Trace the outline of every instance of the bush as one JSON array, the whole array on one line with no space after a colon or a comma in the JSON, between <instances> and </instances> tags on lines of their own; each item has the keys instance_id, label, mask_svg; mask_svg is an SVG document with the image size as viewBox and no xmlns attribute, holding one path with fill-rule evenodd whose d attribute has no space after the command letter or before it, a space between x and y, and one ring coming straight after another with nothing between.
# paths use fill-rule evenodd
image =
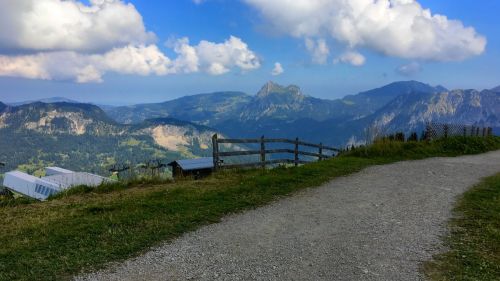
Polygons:
<instances>
[{"instance_id":1,"label":"bush","mask_svg":"<svg viewBox=\"0 0 500 281\"><path fill-rule=\"evenodd\" d=\"M415 132L413 132L413 134L412 132L408 138L408 141L413 141L415 142L419 140L418 137L417 133Z\"/></svg>"}]
</instances>

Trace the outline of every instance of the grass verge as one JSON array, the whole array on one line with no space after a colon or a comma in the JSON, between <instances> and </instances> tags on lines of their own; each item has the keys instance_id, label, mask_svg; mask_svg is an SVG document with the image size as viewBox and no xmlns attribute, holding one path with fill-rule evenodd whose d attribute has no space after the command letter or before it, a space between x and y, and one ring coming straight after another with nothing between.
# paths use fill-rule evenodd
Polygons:
<instances>
[{"instance_id":1,"label":"grass verge","mask_svg":"<svg viewBox=\"0 0 500 281\"><path fill-rule=\"evenodd\" d=\"M304 188L317 186L336 177L353 173L372 165L385 164L401 160L423 158L433 156L454 156L466 153L477 153L500 149L500 138L452 138L430 142L411 142L407 143L381 142L369 147L348 152L334 159L297 167L263 170L223 171L201 181L180 181L173 183L159 183L149 186L138 186L114 187L104 191L83 188L48 201L19 205L14 204L0 207L1 222L0 227L0 280L64 280L83 271L99 269L112 261L120 261L140 253L151 247L207 224L217 222L225 215L260 206Z\"/></svg>"},{"instance_id":2,"label":"grass verge","mask_svg":"<svg viewBox=\"0 0 500 281\"><path fill-rule=\"evenodd\" d=\"M457 203L454 211L456 215L450 222L450 235L445 239L449 251L436 256L434 260L425 264L424 269L431 280L500 280L500 173L495 176L486 179L480 184L465 193Z\"/></svg>"}]
</instances>

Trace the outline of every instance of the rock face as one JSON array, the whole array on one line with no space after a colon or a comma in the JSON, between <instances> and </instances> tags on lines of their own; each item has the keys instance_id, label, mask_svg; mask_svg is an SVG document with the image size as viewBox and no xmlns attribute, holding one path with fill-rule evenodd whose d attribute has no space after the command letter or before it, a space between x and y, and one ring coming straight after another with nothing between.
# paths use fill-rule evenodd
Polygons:
<instances>
[{"instance_id":1,"label":"rock face","mask_svg":"<svg viewBox=\"0 0 500 281\"><path fill-rule=\"evenodd\" d=\"M57 133L61 134L82 135L87 133L97 135L116 134L120 128L116 127L116 122L109 118L99 107L88 104L56 103L50 104L38 102L19 106L7 106L0 110L0 127L7 128L13 128L17 130L25 129L47 134L52 134Z\"/></svg>"},{"instance_id":2,"label":"rock face","mask_svg":"<svg viewBox=\"0 0 500 281\"><path fill-rule=\"evenodd\" d=\"M170 118L158 118L156 119L149 119L138 125L128 126L131 135L143 135L150 136L156 144L170 151L176 151L181 153L188 157L204 156L212 154L212 136L217 133L215 130L208 127Z\"/></svg>"},{"instance_id":3,"label":"rock face","mask_svg":"<svg viewBox=\"0 0 500 281\"><path fill-rule=\"evenodd\" d=\"M500 127L500 93L486 90L480 92L475 90L452 90L433 94L413 93L399 96L381 109L373 116L373 124L388 131L394 131L398 130L407 131L418 129L422 127L426 122L437 122L463 124L471 124L483 126Z\"/></svg>"},{"instance_id":4,"label":"rock face","mask_svg":"<svg viewBox=\"0 0 500 281\"><path fill-rule=\"evenodd\" d=\"M345 102L356 106L362 112L363 117L374 113L397 97L403 95L414 93L438 93L446 91L448 90L440 85L435 87L416 81L403 81L401 82L395 82L382 87L367 91L354 95L347 96L342 100Z\"/></svg>"}]
</instances>

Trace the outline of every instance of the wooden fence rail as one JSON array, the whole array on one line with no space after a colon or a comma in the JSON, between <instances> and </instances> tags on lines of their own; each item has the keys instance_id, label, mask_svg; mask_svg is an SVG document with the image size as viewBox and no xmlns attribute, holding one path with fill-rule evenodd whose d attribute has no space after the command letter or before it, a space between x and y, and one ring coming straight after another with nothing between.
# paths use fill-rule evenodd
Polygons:
<instances>
[{"instance_id":1,"label":"wooden fence rail","mask_svg":"<svg viewBox=\"0 0 500 281\"><path fill-rule=\"evenodd\" d=\"M214 170L222 168L255 167L260 166L265 169L266 165L279 164L293 164L295 165L308 163L312 161L300 160L299 155L317 157L319 161L333 157L336 152L340 152L342 150L332 147L323 145L322 143L317 144L301 141L297 138L294 140L278 138L265 138L263 135L261 138L251 139L219 139L217 134L212 136L213 152ZM223 164L220 157L241 156L247 156L250 155L260 155L260 161L247 163L233 164ZM220 152L219 150L219 144L260 144L260 150L249 150ZM276 143L293 144L295 149L288 149L284 148L276 149L266 149L266 143ZM277 159L267 160L265 156L271 154L293 154L294 159ZM317 153L299 150L300 146L316 148L319 149ZM330 154L326 154L325 151L330 151Z\"/></svg>"}]
</instances>

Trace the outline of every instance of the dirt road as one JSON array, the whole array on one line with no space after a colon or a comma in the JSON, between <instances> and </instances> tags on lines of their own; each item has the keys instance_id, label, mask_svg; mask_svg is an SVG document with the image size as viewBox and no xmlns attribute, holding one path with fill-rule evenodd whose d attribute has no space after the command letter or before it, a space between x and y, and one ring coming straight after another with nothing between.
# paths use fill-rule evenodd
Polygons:
<instances>
[{"instance_id":1,"label":"dirt road","mask_svg":"<svg viewBox=\"0 0 500 281\"><path fill-rule=\"evenodd\" d=\"M450 217L455 198L482 178L500 171L500 151L480 155L451 158L436 158L371 167L359 173L334 180L320 187L307 190L264 207L227 217L220 223L204 227L127 262L112 266L108 270L79 277L78 279L99 280L423 280L419 266L441 248L440 236L446 231L446 222Z\"/></svg>"}]
</instances>

